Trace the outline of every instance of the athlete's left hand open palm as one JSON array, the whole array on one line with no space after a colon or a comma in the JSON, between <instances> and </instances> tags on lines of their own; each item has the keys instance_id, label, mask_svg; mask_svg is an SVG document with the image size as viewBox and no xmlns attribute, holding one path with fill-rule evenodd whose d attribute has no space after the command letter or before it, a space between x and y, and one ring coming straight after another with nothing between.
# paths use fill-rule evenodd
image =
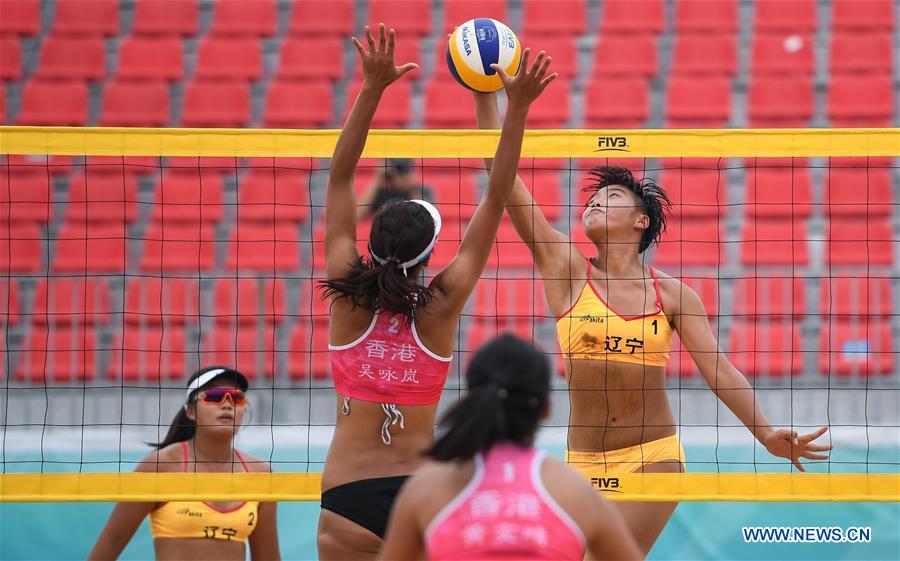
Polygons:
<instances>
[{"instance_id":1,"label":"athlete's left hand open palm","mask_svg":"<svg viewBox=\"0 0 900 561\"><path fill-rule=\"evenodd\" d=\"M804 435L800 435L795 431L784 429L775 430L767 437L763 443L769 452L776 456L790 459L800 472L804 472L805 468L800 463L801 458L812 460L827 460L829 455L816 453L829 451L834 447L830 445L816 445L811 443L827 432L828 427L822 427L814 432Z\"/></svg>"}]
</instances>

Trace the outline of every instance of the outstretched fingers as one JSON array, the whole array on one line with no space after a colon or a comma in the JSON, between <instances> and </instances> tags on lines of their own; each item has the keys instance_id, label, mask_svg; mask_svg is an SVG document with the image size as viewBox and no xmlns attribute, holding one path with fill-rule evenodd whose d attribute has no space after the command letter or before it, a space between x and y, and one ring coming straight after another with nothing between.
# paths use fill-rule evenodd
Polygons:
<instances>
[{"instance_id":1,"label":"outstretched fingers","mask_svg":"<svg viewBox=\"0 0 900 561\"><path fill-rule=\"evenodd\" d=\"M379 30L378 49L378 53L382 54L386 52L386 35L385 26L383 23L379 23Z\"/></svg>"},{"instance_id":2,"label":"outstretched fingers","mask_svg":"<svg viewBox=\"0 0 900 561\"><path fill-rule=\"evenodd\" d=\"M395 46L396 34L394 29L390 29L388 35L387 50L387 54L393 58L395 50Z\"/></svg>"},{"instance_id":3,"label":"outstretched fingers","mask_svg":"<svg viewBox=\"0 0 900 561\"><path fill-rule=\"evenodd\" d=\"M351 41L354 46L361 56L365 56L367 54L364 47L363 46L360 42L357 37L353 36L355 37L351 37Z\"/></svg>"}]
</instances>

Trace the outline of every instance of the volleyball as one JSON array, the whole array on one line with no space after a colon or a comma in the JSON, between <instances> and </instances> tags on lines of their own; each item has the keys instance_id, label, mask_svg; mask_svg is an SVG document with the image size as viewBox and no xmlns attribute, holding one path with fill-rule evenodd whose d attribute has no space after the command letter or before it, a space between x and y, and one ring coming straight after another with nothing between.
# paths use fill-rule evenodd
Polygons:
<instances>
[{"instance_id":1,"label":"volleyball","mask_svg":"<svg viewBox=\"0 0 900 561\"><path fill-rule=\"evenodd\" d=\"M521 45L515 33L503 23L490 18L475 18L460 25L449 37L446 54L447 64L452 75L460 84L472 90L483 92L493 92L502 88L502 83L495 70L491 68L491 64L499 64L510 76L516 72L521 58Z\"/></svg>"}]
</instances>

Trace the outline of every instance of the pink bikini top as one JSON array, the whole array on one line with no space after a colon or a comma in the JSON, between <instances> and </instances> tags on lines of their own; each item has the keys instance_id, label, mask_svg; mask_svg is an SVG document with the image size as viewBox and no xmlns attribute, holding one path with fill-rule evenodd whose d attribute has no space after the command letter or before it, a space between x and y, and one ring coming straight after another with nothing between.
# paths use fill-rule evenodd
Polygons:
<instances>
[{"instance_id":1,"label":"pink bikini top","mask_svg":"<svg viewBox=\"0 0 900 561\"><path fill-rule=\"evenodd\" d=\"M414 322L410 323L404 315L382 312L375 314L369 327L361 337L348 345L329 345L333 380L337 392L344 396L343 414L349 414L349 398L381 403L387 417L382 432L382 437L386 444L390 444L390 433L386 431L389 424L403 423L402 414L396 409L396 405L433 405L438 403L444 386L452 357L442 357L432 352L423 345L417 334Z\"/></svg>"},{"instance_id":2,"label":"pink bikini top","mask_svg":"<svg viewBox=\"0 0 900 561\"><path fill-rule=\"evenodd\" d=\"M443 508L427 527L424 539L429 560L454 560L469 559L492 560L523 559L550 560L582 560L585 554L586 540L581 530L568 515L548 493L541 480L540 469L544 456L543 452L512 443L501 443L492 447L485 457L480 454L475 456L475 475L462 492Z\"/></svg>"}]
</instances>

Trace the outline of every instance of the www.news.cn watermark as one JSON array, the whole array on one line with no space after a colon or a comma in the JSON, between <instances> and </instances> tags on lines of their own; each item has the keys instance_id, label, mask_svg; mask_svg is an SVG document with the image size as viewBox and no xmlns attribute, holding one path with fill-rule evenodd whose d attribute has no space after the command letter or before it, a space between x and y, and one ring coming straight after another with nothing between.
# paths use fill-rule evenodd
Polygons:
<instances>
[{"instance_id":1,"label":"www.news.cn watermark","mask_svg":"<svg viewBox=\"0 0 900 561\"><path fill-rule=\"evenodd\" d=\"M747 543L871 543L872 532L870 527L849 527L845 528L837 527L742 527L743 540Z\"/></svg>"}]
</instances>

